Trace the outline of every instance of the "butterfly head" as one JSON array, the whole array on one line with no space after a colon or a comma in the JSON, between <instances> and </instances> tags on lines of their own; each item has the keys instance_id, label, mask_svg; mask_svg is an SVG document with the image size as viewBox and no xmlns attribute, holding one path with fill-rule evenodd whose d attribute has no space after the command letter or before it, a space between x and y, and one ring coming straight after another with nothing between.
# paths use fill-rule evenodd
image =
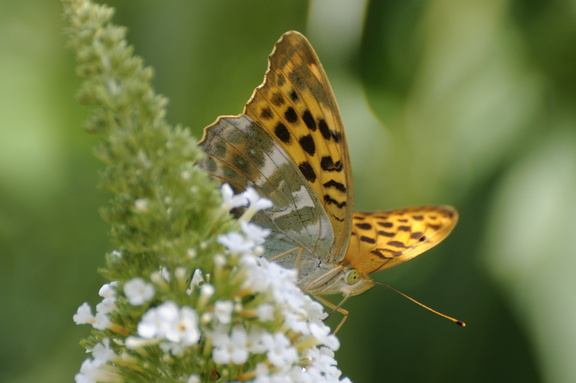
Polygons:
<instances>
[{"instance_id":1,"label":"butterfly head","mask_svg":"<svg viewBox=\"0 0 576 383\"><path fill-rule=\"evenodd\" d=\"M349 265L340 265L337 267L333 267L329 269L320 276L311 281L303 280L309 283L300 284L307 293L322 295L338 294L342 294L347 297L360 294L373 287L375 283L373 279Z\"/></svg>"},{"instance_id":2,"label":"butterfly head","mask_svg":"<svg viewBox=\"0 0 576 383\"><path fill-rule=\"evenodd\" d=\"M346 267L342 270L344 275L340 287L340 292L346 296L358 295L366 291L374 286L374 280L367 275L363 275L357 269L350 267Z\"/></svg>"}]
</instances>

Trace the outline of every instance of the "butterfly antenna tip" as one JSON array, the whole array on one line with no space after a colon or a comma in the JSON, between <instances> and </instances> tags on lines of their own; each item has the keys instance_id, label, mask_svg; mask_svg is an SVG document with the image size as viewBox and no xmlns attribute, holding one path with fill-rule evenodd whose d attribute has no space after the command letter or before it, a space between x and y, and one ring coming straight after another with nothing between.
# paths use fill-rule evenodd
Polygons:
<instances>
[{"instance_id":1,"label":"butterfly antenna tip","mask_svg":"<svg viewBox=\"0 0 576 383\"><path fill-rule=\"evenodd\" d=\"M466 323L462 321L456 319L439 312L425 305L404 293L398 290L387 284L375 281L377 284L382 285L388 288L416 304L430 311L435 314L440 316L451 321L461 327L466 327Z\"/></svg>"}]
</instances>

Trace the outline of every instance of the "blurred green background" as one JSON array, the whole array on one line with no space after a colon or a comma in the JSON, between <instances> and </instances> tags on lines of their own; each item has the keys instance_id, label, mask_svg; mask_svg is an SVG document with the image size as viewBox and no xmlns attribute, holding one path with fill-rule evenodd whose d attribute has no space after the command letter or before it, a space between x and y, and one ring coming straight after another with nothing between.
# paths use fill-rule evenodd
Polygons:
<instances>
[{"instance_id":1,"label":"blurred green background","mask_svg":"<svg viewBox=\"0 0 576 383\"><path fill-rule=\"evenodd\" d=\"M170 98L168 121L189 126L199 138L203 127L222 114L237 114L262 79L268 54L282 33L293 28L304 32L314 45L331 80L342 111L353 161L356 210L387 209L411 205L443 203L455 205L462 215L458 227L444 243L418 259L374 276L431 306L469 323L465 330L427 312L380 286L345 303L352 314L339 335L342 344L337 356L342 372L356 382L576 382L576 249L571 239L576 230L576 0L310 1L227 0L217 1L109 1L117 10L115 22L126 26L137 53L156 69L155 89ZM86 135L80 127L89 112L73 99L79 83L72 54L65 47L58 1L0 1L0 288L0 382L71 382L85 355L78 342L90 329L73 325L72 315L83 301L98 302L97 289L105 282L96 272L110 246L107 239L108 228L97 212L109 197L96 188L100 166L90 151L99 138Z\"/></svg>"}]
</instances>

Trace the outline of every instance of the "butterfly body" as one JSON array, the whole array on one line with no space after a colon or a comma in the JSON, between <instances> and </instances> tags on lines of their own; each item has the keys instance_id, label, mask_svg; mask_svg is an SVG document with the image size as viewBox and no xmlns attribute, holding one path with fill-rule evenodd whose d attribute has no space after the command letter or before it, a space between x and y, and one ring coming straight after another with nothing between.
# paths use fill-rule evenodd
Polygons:
<instances>
[{"instance_id":1,"label":"butterfly body","mask_svg":"<svg viewBox=\"0 0 576 383\"><path fill-rule=\"evenodd\" d=\"M285 33L278 42L269 58L269 65L263 84L255 89L242 114L235 116L223 116L206 128L199 145L207 155L199 164L215 179L222 183L228 183L238 192L253 186L262 196L272 200L274 207L254 215L253 222L272 231L264 245L264 257L274 260L286 268L297 268L299 286L306 292L317 295L342 293L346 297L363 293L375 284L368 274L387 268L408 260L431 248L446 238L457 222L457 212L450 206L430 206L373 213L353 213L353 192L350 162L345 134L336 101L326 75L315 52L306 38L298 32Z\"/></svg>"}]
</instances>

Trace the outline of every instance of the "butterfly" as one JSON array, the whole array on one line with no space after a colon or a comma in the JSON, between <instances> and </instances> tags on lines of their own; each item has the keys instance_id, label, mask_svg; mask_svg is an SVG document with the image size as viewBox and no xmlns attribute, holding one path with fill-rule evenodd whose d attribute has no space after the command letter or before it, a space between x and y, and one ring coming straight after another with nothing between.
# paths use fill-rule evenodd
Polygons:
<instances>
[{"instance_id":1,"label":"butterfly","mask_svg":"<svg viewBox=\"0 0 576 383\"><path fill-rule=\"evenodd\" d=\"M264 256L298 272L298 286L311 295L343 294L344 298L338 306L322 301L348 315L340 306L348 297L360 294L376 284L369 274L397 265L413 258L436 245L446 238L457 223L458 213L451 206L427 206L372 213L353 212L353 190L350 160L342 121L333 91L318 57L308 40L299 32L291 31L284 34L276 44L269 58L269 65L263 83L255 89L242 114L234 116L222 116L205 128L203 138L198 144L207 155L199 163L217 182L230 184L237 193L253 186L262 196L272 201L274 206L255 215L252 222L272 231L264 244Z\"/></svg>"}]
</instances>

